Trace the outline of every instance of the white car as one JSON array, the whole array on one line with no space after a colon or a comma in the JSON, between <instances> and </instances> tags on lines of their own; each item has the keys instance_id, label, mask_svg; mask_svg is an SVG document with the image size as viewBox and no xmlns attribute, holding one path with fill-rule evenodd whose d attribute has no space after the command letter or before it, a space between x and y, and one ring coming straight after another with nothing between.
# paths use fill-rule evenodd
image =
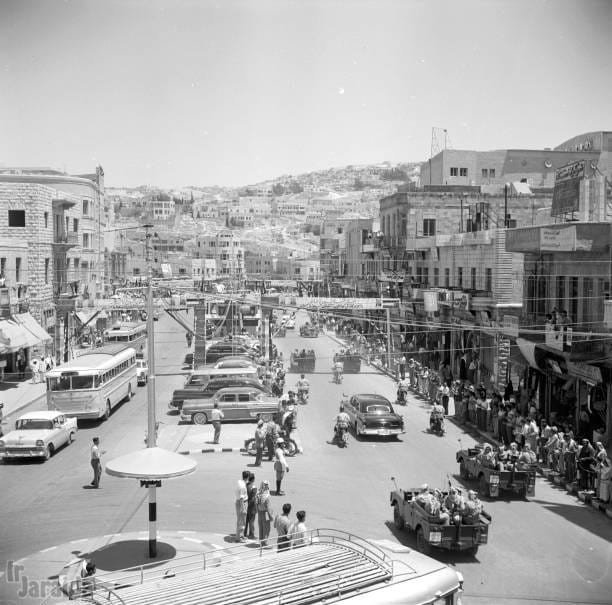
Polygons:
<instances>
[{"instance_id":1,"label":"white car","mask_svg":"<svg viewBox=\"0 0 612 605\"><path fill-rule=\"evenodd\" d=\"M136 369L137 385L144 385L148 383L148 379L149 371L147 361L143 359L136 359Z\"/></svg>"},{"instance_id":2,"label":"white car","mask_svg":"<svg viewBox=\"0 0 612 605\"><path fill-rule=\"evenodd\" d=\"M74 440L77 430L77 418L68 418L60 411L38 411L25 414L16 421L15 430L0 438L0 459L5 460L11 458L26 458L39 457L47 460L62 446L70 443Z\"/></svg>"},{"instance_id":3,"label":"white car","mask_svg":"<svg viewBox=\"0 0 612 605\"><path fill-rule=\"evenodd\" d=\"M291 318L286 321L285 326L288 329L294 329L295 327L295 319Z\"/></svg>"}]
</instances>

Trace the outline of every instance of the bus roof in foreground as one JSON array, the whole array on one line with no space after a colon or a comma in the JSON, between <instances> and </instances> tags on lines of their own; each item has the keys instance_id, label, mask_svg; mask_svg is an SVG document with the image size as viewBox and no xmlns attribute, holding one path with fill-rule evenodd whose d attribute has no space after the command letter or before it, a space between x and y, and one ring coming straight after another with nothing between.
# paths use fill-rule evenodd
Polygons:
<instances>
[{"instance_id":1,"label":"bus roof in foreground","mask_svg":"<svg viewBox=\"0 0 612 605\"><path fill-rule=\"evenodd\" d=\"M194 602L200 605L218 605L222 603L241 605L328 603L340 602L355 605L401 604L420 605L427 603L456 604L462 589L462 576L447 566L406 547L387 541L376 544L342 531L327 529L307 531L303 546L278 552L275 545L268 548L247 548L239 546L216 550L134 568L95 575L95 592L115 595L124 605L186 605ZM77 591L70 594L73 599L82 596Z\"/></svg>"}]
</instances>

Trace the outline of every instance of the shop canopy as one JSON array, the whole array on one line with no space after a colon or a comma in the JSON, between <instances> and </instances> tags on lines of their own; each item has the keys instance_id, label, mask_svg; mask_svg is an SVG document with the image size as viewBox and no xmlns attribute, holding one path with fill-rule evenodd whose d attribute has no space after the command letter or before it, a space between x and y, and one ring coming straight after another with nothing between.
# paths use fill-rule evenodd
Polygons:
<instances>
[{"instance_id":1,"label":"shop canopy","mask_svg":"<svg viewBox=\"0 0 612 605\"><path fill-rule=\"evenodd\" d=\"M51 340L51 336L38 323L29 313L15 314L11 319L0 320L0 351L11 353L22 349L39 346Z\"/></svg>"}]
</instances>

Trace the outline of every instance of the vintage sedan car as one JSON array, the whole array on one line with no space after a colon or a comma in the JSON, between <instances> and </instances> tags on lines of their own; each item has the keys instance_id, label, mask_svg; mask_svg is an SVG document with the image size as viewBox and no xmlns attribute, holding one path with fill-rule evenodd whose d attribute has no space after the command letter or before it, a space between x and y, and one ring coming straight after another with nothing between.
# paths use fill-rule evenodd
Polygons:
<instances>
[{"instance_id":1,"label":"vintage sedan car","mask_svg":"<svg viewBox=\"0 0 612 605\"><path fill-rule=\"evenodd\" d=\"M38 411L25 414L16 421L15 430L4 436L0 441L0 459L4 460L16 458L31 458L35 457L49 459L60 447L73 441L77 431L77 418L68 418L60 411Z\"/></svg>"},{"instance_id":2,"label":"vintage sedan car","mask_svg":"<svg viewBox=\"0 0 612 605\"><path fill-rule=\"evenodd\" d=\"M257 364L253 360L246 357L233 356L229 356L221 359L215 363L213 367L216 369L243 368L257 367Z\"/></svg>"},{"instance_id":3,"label":"vintage sedan car","mask_svg":"<svg viewBox=\"0 0 612 605\"><path fill-rule=\"evenodd\" d=\"M196 424L205 424L209 422L210 412L216 403L224 415L224 421L236 420L255 421L261 416L267 416L271 417L278 411L278 399L267 395L259 390L251 387L229 387L218 390L213 397L206 399L193 399L184 401L180 412L182 421L192 421Z\"/></svg>"},{"instance_id":4,"label":"vintage sedan car","mask_svg":"<svg viewBox=\"0 0 612 605\"><path fill-rule=\"evenodd\" d=\"M148 365L146 360L142 359L136 359L136 376L138 385L144 385L148 383L149 371Z\"/></svg>"},{"instance_id":5,"label":"vintage sedan car","mask_svg":"<svg viewBox=\"0 0 612 605\"><path fill-rule=\"evenodd\" d=\"M354 431L357 438L364 436L391 436L396 438L405 432L403 417L395 413L391 402L383 396L376 394L354 394L343 401L344 407L351 420L350 426Z\"/></svg>"}]
</instances>

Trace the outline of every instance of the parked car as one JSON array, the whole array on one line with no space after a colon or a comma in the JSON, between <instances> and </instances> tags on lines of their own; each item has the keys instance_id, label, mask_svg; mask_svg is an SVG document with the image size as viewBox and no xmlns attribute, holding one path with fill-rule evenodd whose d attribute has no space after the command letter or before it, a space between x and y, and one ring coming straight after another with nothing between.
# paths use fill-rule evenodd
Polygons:
<instances>
[{"instance_id":1,"label":"parked car","mask_svg":"<svg viewBox=\"0 0 612 605\"><path fill-rule=\"evenodd\" d=\"M295 327L295 319L291 318L289 318L285 323L286 330L287 329L294 329Z\"/></svg>"},{"instance_id":2,"label":"parked car","mask_svg":"<svg viewBox=\"0 0 612 605\"><path fill-rule=\"evenodd\" d=\"M206 352L206 359L207 363L215 363L223 357L230 356L241 355L252 356L254 355L249 347L235 342L227 341L223 342L212 343Z\"/></svg>"},{"instance_id":3,"label":"parked car","mask_svg":"<svg viewBox=\"0 0 612 605\"><path fill-rule=\"evenodd\" d=\"M146 360L140 358L136 360L136 369L137 385L144 385L148 383L149 371L148 364Z\"/></svg>"},{"instance_id":4,"label":"parked car","mask_svg":"<svg viewBox=\"0 0 612 605\"><path fill-rule=\"evenodd\" d=\"M185 401L190 401L194 399L212 398L221 388L238 387L247 387L251 389L259 391L264 394L271 394L268 388L254 378L246 378L238 376L215 379L210 380L206 385L193 386L187 385L182 389L178 389L173 392L172 398L169 404L169 409L180 411L183 406Z\"/></svg>"},{"instance_id":5,"label":"parked car","mask_svg":"<svg viewBox=\"0 0 612 605\"><path fill-rule=\"evenodd\" d=\"M244 368L257 367L255 363L252 359L245 358L231 357L224 357L218 361L214 364L214 368L217 369Z\"/></svg>"},{"instance_id":6,"label":"parked car","mask_svg":"<svg viewBox=\"0 0 612 605\"><path fill-rule=\"evenodd\" d=\"M35 457L49 459L60 447L73 441L77 431L77 418L68 418L62 412L54 411L38 411L25 414L18 419L15 424L15 430L4 436L0 441L0 459L4 460L16 458L31 458Z\"/></svg>"},{"instance_id":7,"label":"parked car","mask_svg":"<svg viewBox=\"0 0 612 605\"><path fill-rule=\"evenodd\" d=\"M277 398L267 395L258 390L251 387L243 386L239 387L231 387L220 389L213 397L206 399L201 398L184 401L181 411L181 421L192 421L196 424L207 424L210 412L216 402L224 415L224 420L241 420L256 421L259 416L266 415L272 416L276 413L278 406Z\"/></svg>"},{"instance_id":8,"label":"parked car","mask_svg":"<svg viewBox=\"0 0 612 605\"><path fill-rule=\"evenodd\" d=\"M345 409L351 420L350 426L354 431L356 437L370 435L396 437L405 432L403 417L396 413L390 401L381 395L375 394L355 394L343 401Z\"/></svg>"}]
</instances>

